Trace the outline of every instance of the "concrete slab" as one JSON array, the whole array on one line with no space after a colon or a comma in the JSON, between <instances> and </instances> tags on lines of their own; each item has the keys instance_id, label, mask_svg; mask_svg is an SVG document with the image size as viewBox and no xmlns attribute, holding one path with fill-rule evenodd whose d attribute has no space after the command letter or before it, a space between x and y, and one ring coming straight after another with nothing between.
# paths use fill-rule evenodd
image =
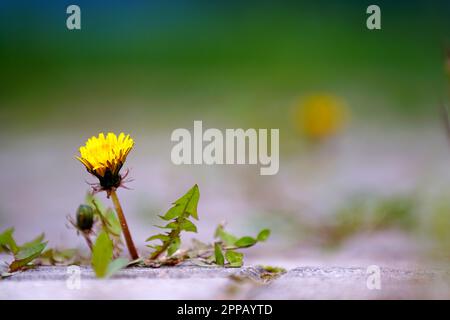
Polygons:
<instances>
[{"instance_id":1,"label":"concrete slab","mask_svg":"<svg viewBox=\"0 0 450 320\"><path fill-rule=\"evenodd\" d=\"M259 267L228 268L187 266L152 268L131 268L121 271L110 279L96 279L91 269L87 267L80 267L80 287L74 286L74 275L68 271L67 267L57 266L53 267L41 267L16 274L11 277L0 281L0 299L410 299L450 298L450 272L441 270L410 270L381 268L380 278L381 288L370 290L367 284L369 275L366 268L350 267L325 267L305 266L294 268L274 280L264 281L264 270Z\"/></svg>"}]
</instances>

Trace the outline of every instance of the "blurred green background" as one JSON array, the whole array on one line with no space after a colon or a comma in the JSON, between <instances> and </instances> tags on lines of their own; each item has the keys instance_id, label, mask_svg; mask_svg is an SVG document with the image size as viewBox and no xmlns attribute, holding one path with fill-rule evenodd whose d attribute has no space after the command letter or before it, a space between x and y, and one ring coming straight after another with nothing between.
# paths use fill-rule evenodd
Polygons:
<instances>
[{"instance_id":1,"label":"blurred green background","mask_svg":"<svg viewBox=\"0 0 450 320\"><path fill-rule=\"evenodd\" d=\"M144 126L153 119L161 117L169 121L175 117L210 116L219 120L227 118L237 125L236 121L281 126L286 121L284 111L295 98L310 91L331 91L346 98L358 114L369 115L396 112L403 118L418 115L429 115L445 91L444 73L442 67L444 51L450 28L448 16L450 9L447 1L378 2L382 9L382 31L369 31L365 26L369 1L322 1L310 2L256 2L176 1L169 3L161 1L78 1L82 11L82 31L68 31L65 26L67 1L26 1L2 2L0 21L1 113L8 120L4 125L10 130L24 131L42 128L98 126L100 122L137 121ZM60 121L70 115L71 121Z\"/></svg>"}]
</instances>

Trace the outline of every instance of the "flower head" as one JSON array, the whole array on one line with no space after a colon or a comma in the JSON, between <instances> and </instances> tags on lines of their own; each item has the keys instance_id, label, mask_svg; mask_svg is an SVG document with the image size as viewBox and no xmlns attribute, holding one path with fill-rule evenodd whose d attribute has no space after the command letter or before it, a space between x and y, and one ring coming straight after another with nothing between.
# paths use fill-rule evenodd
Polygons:
<instances>
[{"instance_id":1,"label":"flower head","mask_svg":"<svg viewBox=\"0 0 450 320\"><path fill-rule=\"evenodd\" d=\"M79 148L80 156L76 158L84 164L88 172L99 178L101 189L106 190L119 187L121 183L122 177L119 172L123 165L129 152L130 152L134 144L133 139L128 135L121 133L117 136L113 133L108 133L106 136L101 132L98 137L94 136L87 140L86 145Z\"/></svg>"}]
</instances>

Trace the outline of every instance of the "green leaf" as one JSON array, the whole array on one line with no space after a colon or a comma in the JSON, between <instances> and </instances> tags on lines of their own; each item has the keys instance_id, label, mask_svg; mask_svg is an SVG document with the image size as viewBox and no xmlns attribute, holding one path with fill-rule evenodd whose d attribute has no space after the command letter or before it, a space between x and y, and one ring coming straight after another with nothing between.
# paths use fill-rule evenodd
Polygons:
<instances>
[{"instance_id":1,"label":"green leaf","mask_svg":"<svg viewBox=\"0 0 450 320\"><path fill-rule=\"evenodd\" d=\"M114 211L110 209L106 212L105 216L106 220L108 223L109 230L116 236L120 236L122 231L120 223Z\"/></svg>"},{"instance_id":2,"label":"green leaf","mask_svg":"<svg viewBox=\"0 0 450 320\"><path fill-rule=\"evenodd\" d=\"M119 271L127 266L129 262L128 259L124 258L118 258L113 261L108 265L105 277L109 277L113 275Z\"/></svg>"},{"instance_id":3,"label":"green leaf","mask_svg":"<svg viewBox=\"0 0 450 320\"><path fill-rule=\"evenodd\" d=\"M166 225L166 226L160 228L167 229L178 229L180 225L179 224L177 221L173 221L175 222L171 222Z\"/></svg>"},{"instance_id":4,"label":"green leaf","mask_svg":"<svg viewBox=\"0 0 450 320\"><path fill-rule=\"evenodd\" d=\"M20 249L26 248L28 247L32 247L43 242L45 238L45 234L43 233L41 234L31 241L27 242L24 244L20 246Z\"/></svg>"},{"instance_id":5,"label":"green leaf","mask_svg":"<svg viewBox=\"0 0 450 320\"><path fill-rule=\"evenodd\" d=\"M256 245L257 240L252 237L246 236L244 236L237 240L234 245L241 248L249 247L254 245L255 243Z\"/></svg>"},{"instance_id":6,"label":"green leaf","mask_svg":"<svg viewBox=\"0 0 450 320\"><path fill-rule=\"evenodd\" d=\"M19 249L13 237L14 229L15 228L9 228L4 231L4 232L0 234L0 252L4 251L8 251L14 254L18 252Z\"/></svg>"},{"instance_id":7,"label":"green leaf","mask_svg":"<svg viewBox=\"0 0 450 320\"><path fill-rule=\"evenodd\" d=\"M162 246L160 245L147 245L145 246L153 249L156 251L162 249Z\"/></svg>"},{"instance_id":8,"label":"green leaf","mask_svg":"<svg viewBox=\"0 0 450 320\"><path fill-rule=\"evenodd\" d=\"M181 197L172 203L175 205L176 204L184 205L183 206L187 204L190 200L194 191L194 188L197 185L193 185L195 186L191 188Z\"/></svg>"},{"instance_id":9,"label":"green leaf","mask_svg":"<svg viewBox=\"0 0 450 320\"><path fill-rule=\"evenodd\" d=\"M80 262L81 256L77 249L66 249L62 250L52 249L48 249L43 251L39 257L39 262L43 265L54 265L59 264L68 265Z\"/></svg>"},{"instance_id":10,"label":"green leaf","mask_svg":"<svg viewBox=\"0 0 450 320\"><path fill-rule=\"evenodd\" d=\"M24 247L25 248L20 248L18 252L15 256L16 261L17 260L21 260L28 259L33 256L37 253L41 253L45 247L47 243L39 243L32 246Z\"/></svg>"},{"instance_id":11,"label":"green leaf","mask_svg":"<svg viewBox=\"0 0 450 320\"><path fill-rule=\"evenodd\" d=\"M214 247L215 259L216 264L223 266L224 264L224 258L220 245L221 244L215 243Z\"/></svg>"},{"instance_id":12,"label":"green leaf","mask_svg":"<svg viewBox=\"0 0 450 320\"><path fill-rule=\"evenodd\" d=\"M176 237L168 248L167 251L168 256L170 256L172 255L179 249L181 242L179 237Z\"/></svg>"},{"instance_id":13,"label":"green leaf","mask_svg":"<svg viewBox=\"0 0 450 320\"><path fill-rule=\"evenodd\" d=\"M98 236L94 245L92 255L92 261L91 259L92 266L97 277L102 278L106 276L108 269L108 267L113 257L113 243L110 239L108 235L104 230Z\"/></svg>"},{"instance_id":14,"label":"green leaf","mask_svg":"<svg viewBox=\"0 0 450 320\"><path fill-rule=\"evenodd\" d=\"M243 254L235 251L230 250L225 252L225 257L231 267L241 267L243 263Z\"/></svg>"},{"instance_id":15,"label":"green leaf","mask_svg":"<svg viewBox=\"0 0 450 320\"><path fill-rule=\"evenodd\" d=\"M198 204L200 195L198 186L196 184L183 196L174 202L175 205L179 205L182 206L183 210L195 219L198 220L198 216L197 209Z\"/></svg>"},{"instance_id":16,"label":"green leaf","mask_svg":"<svg viewBox=\"0 0 450 320\"><path fill-rule=\"evenodd\" d=\"M261 230L257 236L257 240L261 242L266 241L269 237L271 233L272 232L268 229L265 229Z\"/></svg>"},{"instance_id":17,"label":"green leaf","mask_svg":"<svg viewBox=\"0 0 450 320\"><path fill-rule=\"evenodd\" d=\"M85 203L97 209L98 209L99 213L103 215L106 211L107 210L105 205L96 197L91 193L89 191L86 195L85 199Z\"/></svg>"},{"instance_id":18,"label":"green leaf","mask_svg":"<svg viewBox=\"0 0 450 320\"><path fill-rule=\"evenodd\" d=\"M147 242L154 240L160 240L164 242L170 239L171 238L167 235L162 234L158 234L153 236L152 236L145 240Z\"/></svg>"},{"instance_id":19,"label":"green leaf","mask_svg":"<svg viewBox=\"0 0 450 320\"><path fill-rule=\"evenodd\" d=\"M198 214L197 209L200 196L199 189L197 185L197 184L189 191L191 192L191 196L190 200L187 205L186 210L189 214L191 216L195 219L198 220Z\"/></svg>"},{"instance_id":20,"label":"green leaf","mask_svg":"<svg viewBox=\"0 0 450 320\"><path fill-rule=\"evenodd\" d=\"M186 219L182 221L179 226L181 230L183 230L189 232L197 232L197 227L190 221Z\"/></svg>"},{"instance_id":21,"label":"green leaf","mask_svg":"<svg viewBox=\"0 0 450 320\"><path fill-rule=\"evenodd\" d=\"M53 251L53 255L52 257L55 263L62 263L67 262L72 259L74 258L77 253L77 249L67 249L63 250L55 250Z\"/></svg>"},{"instance_id":22,"label":"green leaf","mask_svg":"<svg viewBox=\"0 0 450 320\"><path fill-rule=\"evenodd\" d=\"M230 246L234 245L237 240L237 237L225 231L222 225L219 225L216 230L215 233L215 237L221 239L225 244Z\"/></svg>"},{"instance_id":23,"label":"green leaf","mask_svg":"<svg viewBox=\"0 0 450 320\"><path fill-rule=\"evenodd\" d=\"M197 232L197 229L195 225L190 221L186 219L180 219L180 222L176 221L171 222L166 225L166 226L160 228L167 229L178 229L183 230L189 232Z\"/></svg>"},{"instance_id":24,"label":"green leaf","mask_svg":"<svg viewBox=\"0 0 450 320\"><path fill-rule=\"evenodd\" d=\"M260 273L260 279L266 282L272 281L278 278L283 274L286 273L286 269L282 268L283 267L269 266L257 266L263 269L263 272Z\"/></svg>"},{"instance_id":25,"label":"green leaf","mask_svg":"<svg viewBox=\"0 0 450 320\"><path fill-rule=\"evenodd\" d=\"M9 265L10 272L18 271L19 270L27 265L35 259L39 257L42 252L45 248L47 243L38 243L38 244L20 249L19 250L15 256L15 260Z\"/></svg>"},{"instance_id":26,"label":"green leaf","mask_svg":"<svg viewBox=\"0 0 450 320\"><path fill-rule=\"evenodd\" d=\"M164 216L159 216L163 219L168 221L179 217L183 215L184 206L179 204L175 204L173 207L168 210Z\"/></svg>"},{"instance_id":27,"label":"green leaf","mask_svg":"<svg viewBox=\"0 0 450 320\"><path fill-rule=\"evenodd\" d=\"M53 249L48 249L44 251L40 256L41 259L53 259L54 251Z\"/></svg>"}]
</instances>

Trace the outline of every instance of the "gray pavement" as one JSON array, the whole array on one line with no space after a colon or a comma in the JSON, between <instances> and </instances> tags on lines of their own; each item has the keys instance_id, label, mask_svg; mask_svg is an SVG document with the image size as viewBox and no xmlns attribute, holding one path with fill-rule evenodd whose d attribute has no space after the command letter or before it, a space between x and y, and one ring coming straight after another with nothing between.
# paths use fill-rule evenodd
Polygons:
<instances>
[{"instance_id":1,"label":"gray pavement","mask_svg":"<svg viewBox=\"0 0 450 320\"><path fill-rule=\"evenodd\" d=\"M380 268L380 289L376 288L371 278L374 274L365 267L323 267L305 266L292 268L279 277L271 279L261 267L255 266L235 268L202 267L188 266L152 268L131 268L123 270L109 279L96 279L91 269L87 267L80 267L79 288L73 273L69 273L67 267L58 266L52 267L41 267L16 274L0 281L0 299L415 299L444 299L450 297L450 272L442 270L413 270Z\"/></svg>"}]
</instances>

